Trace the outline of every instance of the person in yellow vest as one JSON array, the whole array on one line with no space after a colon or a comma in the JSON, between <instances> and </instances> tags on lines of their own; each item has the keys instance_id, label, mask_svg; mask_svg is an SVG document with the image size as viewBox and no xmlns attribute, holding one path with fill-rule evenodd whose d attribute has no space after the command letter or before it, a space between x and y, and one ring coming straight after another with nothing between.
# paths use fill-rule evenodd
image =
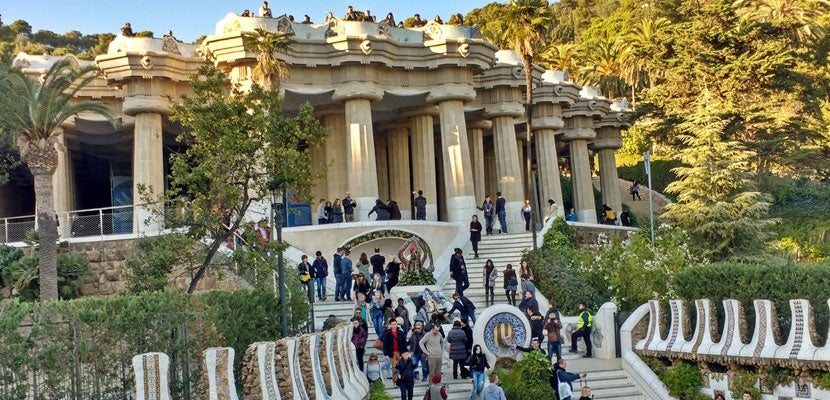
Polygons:
<instances>
[{"instance_id":1,"label":"person in yellow vest","mask_svg":"<svg viewBox=\"0 0 830 400\"><path fill-rule=\"evenodd\" d=\"M577 330L571 334L571 346L570 353L577 353L577 342L580 337L583 337L586 347L586 353L585 357L588 358L592 357L592 347L590 335L593 321L593 317L587 309L585 302L581 302L579 305L579 312L577 326Z\"/></svg>"}]
</instances>

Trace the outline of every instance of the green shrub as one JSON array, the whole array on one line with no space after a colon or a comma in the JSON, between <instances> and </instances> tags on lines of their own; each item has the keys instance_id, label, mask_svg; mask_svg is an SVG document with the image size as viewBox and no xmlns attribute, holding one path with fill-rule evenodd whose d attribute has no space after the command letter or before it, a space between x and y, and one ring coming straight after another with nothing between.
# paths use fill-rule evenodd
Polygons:
<instances>
[{"instance_id":1,"label":"green shrub","mask_svg":"<svg viewBox=\"0 0 830 400\"><path fill-rule=\"evenodd\" d=\"M434 285L436 281L432 271L425 268L421 268L416 271L408 271L401 274L399 280L399 286L423 286Z\"/></svg>"},{"instance_id":2,"label":"green shrub","mask_svg":"<svg viewBox=\"0 0 830 400\"><path fill-rule=\"evenodd\" d=\"M830 371L814 371L812 375L814 384L818 387L825 390L830 390Z\"/></svg>"},{"instance_id":3,"label":"green shrub","mask_svg":"<svg viewBox=\"0 0 830 400\"><path fill-rule=\"evenodd\" d=\"M136 255L132 258L128 259L125 273L128 291L135 293L147 291L162 291L168 286L168 275L176 265L186 266L192 269L197 261L196 257L194 240L183 234L174 233L166 235L144 238L138 241Z\"/></svg>"},{"instance_id":4,"label":"green shrub","mask_svg":"<svg viewBox=\"0 0 830 400\"><path fill-rule=\"evenodd\" d=\"M554 393L549 384L549 379L551 372L551 364L545 356L539 352L530 352L525 355L522 360L516 362L511 370L503 369L496 369L495 373L501 378L501 386L504 390L506 398L513 400L531 400L548 399L553 398Z\"/></svg>"},{"instance_id":5,"label":"green shrub","mask_svg":"<svg viewBox=\"0 0 830 400\"><path fill-rule=\"evenodd\" d=\"M737 370L734 374L730 382L730 386L729 388L732 393L732 398L740 398L745 390L750 393L753 399L760 399L761 395L759 390L755 388L757 376L753 371L743 370Z\"/></svg>"},{"instance_id":6,"label":"green shrub","mask_svg":"<svg viewBox=\"0 0 830 400\"><path fill-rule=\"evenodd\" d=\"M814 319L820 342L824 343L830 317L826 301L830 296L830 262L801 265L794 264L778 265L746 264L725 262L688 268L675 274L673 280L676 295L682 299L690 301L697 299L710 299L716 307L725 299L735 299L741 301L746 309L745 312L750 328L754 322L754 314L751 310L753 299L767 299L773 302L778 313L781 332L787 332L789 328L790 308L789 299L808 299L814 309Z\"/></svg>"},{"instance_id":7,"label":"green shrub","mask_svg":"<svg viewBox=\"0 0 830 400\"><path fill-rule=\"evenodd\" d=\"M655 357L641 356L642 361L658 376L662 374L666 371L667 367L666 362L662 359Z\"/></svg>"},{"instance_id":8,"label":"green shrub","mask_svg":"<svg viewBox=\"0 0 830 400\"><path fill-rule=\"evenodd\" d=\"M369 400L393 400L393 398L386 393L382 380L377 380L372 382L369 396Z\"/></svg>"},{"instance_id":9,"label":"green shrub","mask_svg":"<svg viewBox=\"0 0 830 400\"><path fill-rule=\"evenodd\" d=\"M21 258L23 256L23 252L17 248L5 245L0 245L0 287L6 286L9 284L3 280L3 277L5 269Z\"/></svg>"},{"instance_id":10,"label":"green shrub","mask_svg":"<svg viewBox=\"0 0 830 400\"><path fill-rule=\"evenodd\" d=\"M564 218L558 217L551 223L551 227L544 233L543 247L568 257L571 256L576 248L575 237L575 233L572 227L568 225Z\"/></svg>"},{"instance_id":11,"label":"green shrub","mask_svg":"<svg viewBox=\"0 0 830 400\"><path fill-rule=\"evenodd\" d=\"M682 400L687 399L694 399L698 398L701 386L703 381L701 372L696 365L686 362L681 361L667 368L663 373L659 375L661 381L665 384L668 391L671 395Z\"/></svg>"},{"instance_id":12,"label":"green shrub","mask_svg":"<svg viewBox=\"0 0 830 400\"><path fill-rule=\"evenodd\" d=\"M572 259L546 246L526 253L522 256L534 270L535 285L547 298L551 304L556 306L561 312L570 315L575 315L578 311L578 304L583 301L587 302L588 307L595 310L604 302L608 300L605 288L597 288L577 269L573 265Z\"/></svg>"},{"instance_id":13,"label":"green shrub","mask_svg":"<svg viewBox=\"0 0 830 400\"><path fill-rule=\"evenodd\" d=\"M39 270L39 255L34 252L24 255L3 270L3 278L5 283L17 290L20 299L26 301L33 301L38 299L40 287L38 278ZM84 280L90 273L88 262L82 254L76 253L68 253L58 257L57 263L58 283L58 293L60 299L66 300L75 298L78 290L82 285Z\"/></svg>"}]
</instances>

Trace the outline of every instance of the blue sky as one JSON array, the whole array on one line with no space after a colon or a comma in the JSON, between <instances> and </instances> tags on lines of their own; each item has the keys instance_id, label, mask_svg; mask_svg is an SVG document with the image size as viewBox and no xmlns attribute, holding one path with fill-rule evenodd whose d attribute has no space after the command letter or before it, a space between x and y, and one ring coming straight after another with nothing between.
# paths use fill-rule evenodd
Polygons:
<instances>
[{"instance_id":1,"label":"blue sky","mask_svg":"<svg viewBox=\"0 0 830 400\"><path fill-rule=\"evenodd\" d=\"M77 30L85 34L105 32L117 33L125 22L130 22L134 31L149 30L159 37L171 28L178 39L189 42L204 34L212 34L216 23L231 11L240 13L245 9L258 10L262 0L233 0L227 1L211 0L39 0L0 0L0 11L4 25L18 19L23 19L33 26L34 31L41 29L50 30L61 34L71 30ZM316 22L323 21L327 10L342 18L349 4L360 10L371 10L372 14L385 16L387 12L393 12L397 20L419 12L424 19L431 20L437 14L447 21L450 15L458 12L465 14L474 8L481 7L491 2L484 0L445 0L441 1L393 0L330 1L316 0L290 1L270 0L269 4L275 16L285 14L294 15L299 21L306 13Z\"/></svg>"}]
</instances>

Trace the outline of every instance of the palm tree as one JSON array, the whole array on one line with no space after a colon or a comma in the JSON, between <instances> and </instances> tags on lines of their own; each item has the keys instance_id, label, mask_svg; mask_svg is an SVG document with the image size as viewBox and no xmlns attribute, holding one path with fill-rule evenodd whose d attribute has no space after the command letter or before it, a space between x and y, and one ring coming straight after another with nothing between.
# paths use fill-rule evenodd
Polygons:
<instances>
[{"instance_id":1,"label":"palm tree","mask_svg":"<svg viewBox=\"0 0 830 400\"><path fill-rule=\"evenodd\" d=\"M268 89L275 83L277 83L286 76L288 70L284 61L276 58L274 54L278 53L289 54L291 49L295 42L292 38L292 33L272 32L264 29L258 28L253 32L245 32L242 36L244 47L257 55L257 62L252 72L253 79L264 88Z\"/></svg>"},{"instance_id":2,"label":"palm tree","mask_svg":"<svg viewBox=\"0 0 830 400\"><path fill-rule=\"evenodd\" d=\"M533 181L530 164L532 132L531 124L532 120L532 83L533 57L537 52L537 48L543 47L545 36L554 25L554 15L547 0L510 0L503 15L499 19L500 24L505 27L502 37L522 58L526 81L526 93L525 116L527 132L526 149L528 160L526 167L527 186L529 190L532 204L534 204L533 210L537 210ZM532 229L534 249L536 245L536 228ZM538 213L533 212L534 227Z\"/></svg>"},{"instance_id":3,"label":"palm tree","mask_svg":"<svg viewBox=\"0 0 830 400\"><path fill-rule=\"evenodd\" d=\"M567 71L571 74L576 74L579 70L579 58L580 60L579 47L573 43L565 43L563 44L557 44L548 47L538 56L550 69Z\"/></svg>"},{"instance_id":4,"label":"palm tree","mask_svg":"<svg viewBox=\"0 0 830 400\"><path fill-rule=\"evenodd\" d=\"M768 23L789 30L794 30L794 38L800 42L806 42L824 35L825 33L821 23L820 18L830 13L830 1L826 0L737 0L733 3L733 7L741 18L763 23Z\"/></svg>"},{"instance_id":5,"label":"palm tree","mask_svg":"<svg viewBox=\"0 0 830 400\"><path fill-rule=\"evenodd\" d=\"M21 160L26 163L34 178L34 184L39 240L39 265L40 299L45 301L58 299L56 242L58 238L54 207L52 180L58 161L58 151L64 151L55 138L60 134L60 125L71 117L83 112L91 112L104 116L116 127L119 123L114 116L103 104L90 101L72 102L73 97L99 75L96 67L80 67L68 58L55 63L40 80L32 79L16 68L0 73L0 114L3 126L1 132L12 136L20 153Z\"/></svg>"}]
</instances>

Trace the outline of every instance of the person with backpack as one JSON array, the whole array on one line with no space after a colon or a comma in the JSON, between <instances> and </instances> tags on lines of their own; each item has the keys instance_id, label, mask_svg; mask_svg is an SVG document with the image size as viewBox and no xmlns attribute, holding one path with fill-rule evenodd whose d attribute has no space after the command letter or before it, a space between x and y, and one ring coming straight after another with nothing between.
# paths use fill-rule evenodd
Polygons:
<instances>
[{"instance_id":1,"label":"person with backpack","mask_svg":"<svg viewBox=\"0 0 830 400\"><path fill-rule=\"evenodd\" d=\"M588 358L592 357L592 345L590 336L593 322L593 317L587 309L585 301L579 304L579 313L577 325L577 330L572 333L571 338L571 346L570 353L577 353L577 342L580 337L582 337L586 346L586 353L585 357Z\"/></svg>"}]
</instances>

